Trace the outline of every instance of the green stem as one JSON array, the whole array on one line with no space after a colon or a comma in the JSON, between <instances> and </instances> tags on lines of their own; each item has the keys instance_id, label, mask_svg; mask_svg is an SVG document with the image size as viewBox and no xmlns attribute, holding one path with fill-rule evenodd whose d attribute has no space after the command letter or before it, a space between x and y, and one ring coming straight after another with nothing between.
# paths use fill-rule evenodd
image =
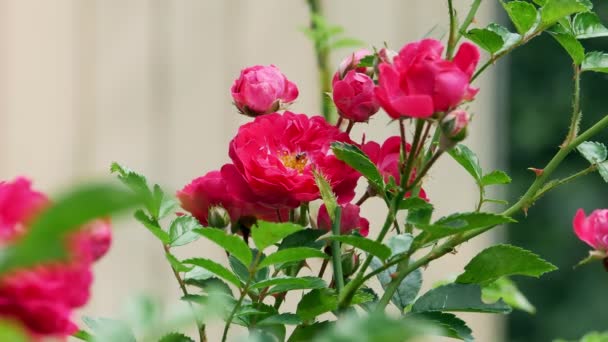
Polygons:
<instances>
[{"instance_id":1,"label":"green stem","mask_svg":"<svg viewBox=\"0 0 608 342\"><path fill-rule=\"evenodd\" d=\"M574 83L573 97L572 108L572 112L571 121L568 133L564 142L563 145L567 145L575 138L578 133L579 125L581 118L582 113L580 107L580 84L581 68L577 65L573 63Z\"/></svg>"},{"instance_id":2,"label":"green stem","mask_svg":"<svg viewBox=\"0 0 608 342\"><path fill-rule=\"evenodd\" d=\"M521 199L501 214L507 216L511 216L523 209L528 208L533 202L536 194L556 168L571 151L583 142L589 139L608 126L608 115L607 115L576 138L569 145L561 147L556 155L552 158L544 169L543 174L536 179L521 198ZM378 304L377 309L379 310L384 309L401 282L407 275L416 269L423 266L453 250L456 246L473 238L495 227L496 226L488 226L460 234L435 247L426 255L409 265L392 280Z\"/></svg>"},{"instance_id":3,"label":"green stem","mask_svg":"<svg viewBox=\"0 0 608 342\"><path fill-rule=\"evenodd\" d=\"M479 213L484 202L484 187L480 184L478 184L479 194L479 201L475 211Z\"/></svg>"},{"instance_id":4,"label":"green stem","mask_svg":"<svg viewBox=\"0 0 608 342\"><path fill-rule=\"evenodd\" d=\"M452 0L447 0L448 4L449 14L449 20L450 24L449 35L447 46L446 56L448 60L452 60L456 42L456 34L457 26L454 8L453 7Z\"/></svg>"},{"instance_id":5,"label":"green stem","mask_svg":"<svg viewBox=\"0 0 608 342\"><path fill-rule=\"evenodd\" d=\"M328 47L320 41L315 41L315 51L317 63L320 92L321 107L322 113L326 120L331 123L336 121L336 114L332 106L331 99L326 94L331 92L331 76L332 78L330 67L330 51ZM319 29L314 18L323 16L323 9L320 0L307 0L309 7L310 19L310 28L313 32Z\"/></svg>"},{"instance_id":6,"label":"green stem","mask_svg":"<svg viewBox=\"0 0 608 342\"><path fill-rule=\"evenodd\" d=\"M197 315L193 305L189 301L189 305L193 313L198 330L199 334L199 338L200 342L207 342L206 331L206 327L204 323L199 319ZM183 295L185 296L189 296L189 293L184 282L180 276L178 271L171 265L172 272L175 278L178 283ZM165 253L170 254L170 247L167 245L163 245Z\"/></svg>"},{"instance_id":7,"label":"green stem","mask_svg":"<svg viewBox=\"0 0 608 342\"><path fill-rule=\"evenodd\" d=\"M408 188L408 184L410 176L414 166L416 156L414 151L417 151L420 140L423 127L425 121L417 118L415 133L410 152L406 163L405 170L401 176L401 184L402 192L401 196L397 196L402 198L406 191L405 189Z\"/></svg>"},{"instance_id":8,"label":"green stem","mask_svg":"<svg viewBox=\"0 0 608 342\"><path fill-rule=\"evenodd\" d=\"M308 203L302 203L300 207L300 215L298 224L305 226L308 224L308 219L307 219L309 207Z\"/></svg>"},{"instance_id":9,"label":"green stem","mask_svg":"<svg viewBox=\"0 0 608 342\"><path fill-rule=\"evenodd\" d=\"M585 169L578 172L565 178L556 181L547 183L547 186L540 189L534 197L534 201L538 200L541 197L546 193L553 189L557 187L565 184L575 179L593 172L597 171L597 165L594 164Z\"/></svg>"},{"instance_id":10,"label":"green stem","mask_svg":"<svg viewBox=\"0 0 608 342\"><path fill-rule=\"evenodd\" d=\"M334 273L334 278L338 294L343 290L344 286L344 281L342 268L341 257L340 243L337 241L331 241L332 257L332 265ZM332 233L335 237L340 235L341 217L341 209L339 206L335 209L334 218L332 224Z\"/></svg>"},{"instance_id":11,"label":"green stem","mask_svg":"<svg viewBox=\"0 0 608 342\"><path fill-rule=\"evenodd\" d=\"M465 19L461 25L460 28L457 33L454 44L456 45L461 38L464 32L466 32L469 26L472 22L474 19L478 9L481 3L481 0L474 0L468 13Z\"/></svg>"}]
</instances>

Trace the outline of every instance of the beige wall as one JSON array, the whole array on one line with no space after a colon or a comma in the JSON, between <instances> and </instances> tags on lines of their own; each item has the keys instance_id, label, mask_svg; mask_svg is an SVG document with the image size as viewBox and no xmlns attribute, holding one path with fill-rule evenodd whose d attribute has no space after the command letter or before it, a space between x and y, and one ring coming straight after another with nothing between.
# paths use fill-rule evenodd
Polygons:
<instances>
[{"instance_id":1,"label":"beige wall","mask_svg":"<svg viewBox=\"0 0 608 342\"><path fill-rule=\"evenodd\" d=\"M312 114L317 112L316 76L311 44L298 29L307 25L307 9L304 0L0 0L0 180L23 174L33 177L38 187L51 192L77 180L107 177L110 162L118 161L147 175L172 191L227 161L227 143L244 118L238 116L230 105L229 86L243 66L274 63L299 86L301 95L292 110ZM159 244L146 232L130 220L119 221L113 251L97 266L94 298L86 312L111 316L130 294L145 292L167 299L178 294ZM421 38L436 24L446 28L446 4L437 0L387 0L373 1L326 0L329 20L345 27L348 34L379 47L385 42L397 49L407 41ZM427 190L441 215L456 210L471 210L476 200L475 187L464 172L448 159L440 161L441 168L430 175ZM476 116L468 143L478 152L484 167L491 168L497 148L494 137L495 103L495 74L492 70L480 79L481 93L472 110ZM426 288L435 280L458 274L465 262L489 240L482 238L469 243L447 262L436 262L427 269ZM497 341L491 334L500 329L500 323L489 316L469 315L469 319L479 341ZM366 131L369 137L382 137L394 129L383 114L378 114ZM199 242L177 254L220 253L215 247ZM373 201L363 209L367 216L378 222L383 213L380 204ZM481 23L487 22L495 10L494 2L483 4L477 19ZM468 1L457 1L458 8L464 8ZM334 55L335 64L346 51Z\"/></svg>"}]
</instances>

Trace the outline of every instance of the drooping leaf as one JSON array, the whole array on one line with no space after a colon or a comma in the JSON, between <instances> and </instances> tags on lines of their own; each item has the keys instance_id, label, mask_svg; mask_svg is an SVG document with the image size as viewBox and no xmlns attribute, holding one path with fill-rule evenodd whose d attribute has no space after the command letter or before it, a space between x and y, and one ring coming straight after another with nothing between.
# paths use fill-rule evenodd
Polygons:
<instances>
[{"instance_id":1,"label":"drooping leaf","mask_svg":"<svg viewBox=\"0 0 608 342\"><path fill-rule=\"evenodd\" d=\"M474 257L465 267L465 272L458 277L456 282L463 283L488 284L504 276L517 275L524 275L534 277L538 277L543 274L557 269L555 266L544 260L534 253L518 247L510 245L495 245L484 250Z\"/></svg>"},{"instance_id":2,"label":"drooping leaf","mask_svg":"<svg viewBox=\"0 0 608 342\"><path fill-rule=\"evenodd\" d=\"M551 36L557 40L559 44L563 47L570 56L573 61L576 65L580 65L585 58L585 50L581 43L570 33L552 33Z\"/></svg>"},{"instance_id":3,"label":"drooping leaf","mask_svg":"<svg viewBox=\"0 0 608 342\"><path fill-rule=\"evenodd\" d=\"M169 243L171 247L175 247L185 245L191 242L195 241L201 237L193 230L202 228L197 219L193 217L188 215L184 215L176 218L172 221L169 230L170 241Z\"/></svg>"},{"instance_id":4,"label":"drooping leaf","mask_svg":"<svg viewBox=\"0 0 608 342\"><path fill-rule=\"evenodd\" d=\"M532 314L535 313L536 309L520 291L512 281L506 277L503 277L490 284L483 286L482 291L482 299L486 302L494 302L502 298L503 301L514 309L525 311Z\"/></svg>"},{"instance_id":5,"label":"drooping leaf","mask_svg":"<svg viewBox=\"0 0 608 342\"><path fill-rule=\"evenodd\" d=\"M52 204L41 212L32 223L27 233L17 242L0 250L0 274L16 268L21 268L37 264L42 261L50 261L67 257L65 241L65 236L70 233L81 228L86 224L96 219L104 218L124 211L140 203L137 197L129 192L110 185L100 184L92 184L77 187L71 191L58 197Z\"/></svg>"},{"instance_id":6,"label":"drooping leaf","mask_svg":"<svg viewBox=\"0 0 608 342\"><path fill-rule=\"evenodd\" d=\"M139 209L134 214L135 219L138 221L154 235L164 244L169 244L171 239L168 233L162 229L158 222L149 217L143 210Z\"/></svg>"},{"instance_id":7,"label":"drooping leaf","mask_svg":"<svg viewBox=\"0 0 608 342\"><path fill-rule=\"evenodd\" d=\"M345 244L350 245L366 252L375 256L379 258L383 261L391 256L391 250L386 246L381 243L377 242L373 240L362 237L351 235L342 235L338 236L329 236L325 238L332 241L338 241Z\"/></svg>"},{"instance_id":8,"label":"drooping leaf","mask_svg":"<svg viewBox=\"0 0 608 342\"><path fill-rule=\"evenodd\" d=\"M361 173L377 191L382 191L384 188L384 179L376 166L369 158L366 154L357 147L353 145L340 142L334 142L331 146L332 150L337 158L343 161L354 169Z\"/></svg>"},{"instance_id":9,"label":"drooping leaf","mask_svg":"<svg viewBox=\"0 0 608 342\"><path fill-rule=\"evenodd\" d=\"M508 184L511 182L511 178L504 172L499 170L495 170L483 176L481 180L481 184L484 186L500 184Z\"/></svg>"},{"instance_id":10,"label":"drooping leaf","mask_svg":"<svg viewBox=\"0 0 608 342\"><path fill-rule=\"evenodd\" d=\"M230 235L223 230L212 228L204 228L202 229L194 229L193 232L205 237L224 249L244 264L247 265L251 264L252 260L252 254L250 249L240 236Z\"/></svg>"},{"instance_id":11,"label":"drooping leaf","mask_svg":"<svg viewBox=\"0 0 608 342\"><path fill-rule=\"evenodd\" d=\"M308 258L328 258L327 254L326 254L319 250L307 247L293 247L295 248L284 249L271 254L266 257L259 265L260 269L261 268L276 264L291 262L304 260Z\"/></svg>"},{"instance_id":12,"label":"drooping leaf","mask_svg":"<svg viewBox=\"0 0 608 342\"><path fill-rule=\"evenodd\" d=\"M585 58L583 61L581 68L582 71L591 71L604 73L608 73L608 53L605 53L597 51L593 51L586 54Z\"/></svg>"},{"instance_id":13,"label":"drooping leaf","mask_svg":"<svg viewBox=\"0 0 608 342\"><path fill-rule=\"evenodd\" d=\"M107 341L113 341L136 342L136 339L130 327L122 321L106 318L95 318L86 316L82 316L82 320L91 330L94 337L94 341L98 342Z\"/></svg>"},{"instance_id":14,"label":"drooping leaf","mask_svg":"<svg viewBox=\"0 0 608 342\"><path fill-rule=\"evenodd\" d=\"M288 236L305 228L304 227L290 222L282 223L267 222L258 220L255 226L253 226L251 234L254 242L258 249L262 251L266 248L278 242Z\"/></svg>"},{"instance_id":15,"label":"drooping leaf","mask_svg":"<svg viewBox=\"0 0 608 342\"><path fill-rule=\"evenodd\" d=\"M525 1L518 1L501 2L503 6L507 12L511 20L518 31L522 35L526 33L536 25L539 20L539 14L536 9L535 6L530 3Z\"/></svg>"},{"instance_id":16,"label":"drooping leaf","mask_svg":"<svg viewBox=\"0 0 608 342\"><path fill-rule=\"evenodd\" d=\"M290 291L291 290L314 289L324 288L327 285L324 280L320 278L307 276L301 277L277 277L264 280L256 283L251 286L252 289L259 289L267 287L274 286L268 292L268 294Z\"/></svg>"},{"instance_id":17,"label":"drooping leaf","mask_svg":"<svg viewBox=\"0 0 608 342\"><path fill-rule=\"evenodd\" d=\"M264 319L257 323L259 325L270 325L274 324L291 325L298 325L302 323L302 322L298 315L291 313L282 313L280 314L274 315Z\"/></svg>"},{"instance_id":18,"label":"drooping leaf","mask_svg":"<svg viewBox=\"0 0 608 342\"><path fill-rule=\"evenodd\" d=\"M468 31L466 35L467 38L472 41L484 50L488 51L489 53L493 54L501 50L504 44L504 42L501 36L495 32L486 28L475 28Z\"/></svg>"},{"instance_id":19,"label":"drooping leaf","mask_svg":"<svg viewBox=\"0 0 608 342\"><path fill-rule=\"evenodd\" d=\"M490 304L482 302L481 297L481 289L479 285L471 284L464 284L452 283L435 288L422 295L412 306L412 312L435 312L439 311L446 312L474 312L497 313L509 313L512 309L501 300Z\"/></svg>"},{"instance_id":20,"label":"drooping leaf","mask_svg":"<svg viewBox=\"0 0 608 342\"><path fill-rule=\"evenodd\" d=\"M202 267L213 273L219 277L229 282L238 287L240 287L241 283L238 277L223 266L211 260L202 258L193 258L182 261L183 264L189 264Z\"/></svg>"},{"instance_id":21,"label":"drooping leaf","mask_svg":"<svg viewBox=\"0 0 608 342\"><path fill-rule=\"evenodd\" d=\"M447 152L479 183L481 180L482 174L482 170L479 164L479 161L477 157L469 148L462 144L459 144Z\"/></svg>"},{"instance_id":22,"label":"drooping leaf","mask_svg":"<svg viewBox=\"0 0 608 342\"><path fill-rule=\"evenodd\" d=\"M410 304L414 301L419 292L422 285L422 271L419 269L416 270L407 275L401 283L391 299L391 302L395 305L402 311ZM397 271L397 266L395 265L378 274L377 277L384 290L393 279L391 275ZM375 270L383 266L383 265L377 258L373 258L370 266Z\"/></svg>"},{"instance_id":23,"label":"drooping leaf","mask_svg":"<svg viewBox=\"0 0 608 342\"><path fill-rule=\"evenodd\" d=\"M541 9L541 22L545 27L549 27L562 18L573 14L581 12L585 12L589 10L587 6L583 2L579 0L547 0Z\"/></svg>"},{"instance_id":24,"label":"drooping leaf","mask_svg":"<svg viewBox=\"0 0 608 342\"><path fill-rule=\"evenodd\" d=\"M578 146L577 149L585 159L586 159L592 164L597 164L605 161L608 156L608 151L606 147L603 143L589 141L585 141Z\"/></svg>"},{"instance_id":25,"label":"drooping leaf","mask_svg":"<svg viewBox=\"0 0 608 342\"><path fill-rule=\"evenodd\" d=\"M455 315L450 313L440 312L426 312L422 313L413 313L406 316L409 317L429 321L438 325L445 329L443 336L454 338L469 342L475 341L472 335L472 331L466 324L466 323Z\"/></svg>"},{"instance_id":26,"label":"drooping leaf","mask_svg":"<svg viewBox=\"0 0 608 342\"><path fill-rule=\"evenodd\" d=\"M590 12L578 13L580 14L575 15L572 24L572 29L577 39L583 39L600 37L604 37L608 36L608 29L601 22L599 18L596 13Z\"/></svg>"}]
</instances>

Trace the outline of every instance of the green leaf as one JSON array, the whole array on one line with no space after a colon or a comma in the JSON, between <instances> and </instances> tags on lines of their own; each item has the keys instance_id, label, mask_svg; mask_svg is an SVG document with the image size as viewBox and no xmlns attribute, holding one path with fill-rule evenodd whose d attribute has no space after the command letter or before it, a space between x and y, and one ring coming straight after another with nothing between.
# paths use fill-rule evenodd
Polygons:
<instances>
[{"instance_id":1,"label":"green leaf","mask_svg":"<svg viewBox=\"0 0 608 342\"><path fill-rule=\"evenodd\" d=\"M169 252L165 252L165 256L167 260L173 269L178 272L187 272L192 270L192 267L189 267L185 265L180 261L172 254Z\"/></svg>"},{"instance_id":2,"label":"green leaf","mask_svg":"<svg viewBox=\"0 0 608 342\"><path fill-rule=\"evenodd\" d=\"M386 246L381 243L375 241L370 239L353 235L341 235L339 236L330 236L326 237L327 240L336 241L353 246L357 248L375 256L379 258L383 261L391 256L391 250Z\"/></svg>"},{"instance_id":3,"label":"green leaf","mask_svg":"<svg viewBox=\"0 0 608 342\"><path fill-rule=\"evenodd\" d=\"M24 331L24 329L14 322L4 319L0 321L0 341L21 342L26 342L31 341L31 337Z\"/></svg>"},{"instance_id":4,"label":"green leaf","mask_svg":"<svg viewBox=\"0 0 608 342\"><path fill-rule=\"evenodd\" d=\"M328 256L324 253L316 249L311 248L307 247L296 247L278 251L267 256L259 265L260 268L265 267L276 264L304 260L308 258L327 258Z\"/></svg>"},{"instance_id":5,"label":"green leaf","mask_svg":"<svg viewBox=\"0 0 608 342\"><path fill-rule=\"evenodd\" d=\"M402 311L410 304L414 301L419 292L422 285L422 272L420 269L416 269L405 277L392 297L391 302L397 306ZM395 265L378 274L377 277L383 289L386 289L392 279L391 275L397 271L397 266ZM376 270L384 265L375 257L369 265L375 270Z\"/></svg>"},{"instance_id":6,"label":"green leaf","mask_svg":"<svg viewBox=\"0 0 608 342\"><path fill-rule=\"evenodd\" d=\"M496 303L488 304L481 301L481 289L479 285L469 284L462 284L454 283L441 286L433 289L427 292L418 299L412 306L412 312L434 312L438 311L457 312L473 312L496 313L509 313L512 309L501 300L497 301Z\"/></svg>"},{"instance_id":7,"label":"green leaf","mask_svg":"<svg viewBox=\"0 0 608 342\"><path fill-rule=\"evenodd\" d=\"M223 293L230 297L234 297L232 291L228 284L218 278L214 277L212 277L205 279L201 279L185 278L184 281L185 284L195 286L205 291L206 293L217 292Z\"/></svg>"},{"instance_id":8,"label":"green leaf","mask_svg":"<svg viewBox=\"0 0 608 342\"><path fill-rule=\"evenodd\" d=\"M514 25L519 33L523 35L532 29L536 25L539 20L539 15L537 11L535 6L525 1L511 1L506 3L502 1L502 4L509 16Z\"/></svg>"},{"instance_id":9,"label":"green leaf","mask_svg":"<svg viewBox=\"0 0 608 342\"><path fill-rule=\"evenodd\" d=\"M418 197L410 197L401 201L400 205L399 206L399 210L412 210L427 209L431 209L432 211L433 205L428 202Z\"/></svg>"},{"instance_id":10,"label":"green leaf","mask_svg":"<svg viewBox=\"0 0 608 342\"><path fill-rule=\"evenodd\" d=\"M369 55L368 55L360 59L359 64L358 63L357 67L373 67L375 64L376 60L376 56L373 54Z\"/></svg>"},{"instance_id":11,"label":"green leaf","mask_svg":"<svg viewBox=\"0 0 608 342\"><path fill-rule=\"evenodd\" d=\"M517 43L521 40L521 35L511 32L506 28L502 26L495 23L492 23L488 25L487 29L497 34L502 38L503 44L499 52L501 52L508 49Z\"/></svg>"},{"instance_id":12,"label":"green leaf","mask_svg":"<svg viewBox=\"0 0 608 342\"><path fill-rule=\"evenodd\" d=\"M518 247L510 245L495 245L484 250L474 257L465 267L465 272L458 277L456 282L463 283L488 284L504 276L515 275L524 275L534 277L538 277L543 274L557 269L555 266L544 260L534 253Z\"/></svg>"},{"instance_id":13,"label":"green leaf","mask_svg":"<svg viewBox=\"0 0 608 342\"><path fill-rule=\"evenodd\" d=\"M350 48L354 48L364 46L365 44L363 41L355 38L341 38L332 42L330 45L332 49Z\"/></svg>"},{"instance_id":14,"label":"green leaf","mask_svg":"<svg viewBox=\"0 0 608 342\"><path fill-rule=\"evenodd\" d=\"M453 314L441 312L426 312L422 313L409 314L408 317L429 321L440 326L445 329L444 333L440 336L444 336L459 339L469 342L475 341L474 340L471 329L467 326L465 322Z\"/></svg>"},{"instance_id":15,"label":"green leaf","mask_svg":"<svg viewBox=\"0 0 608 342\"><path fill-rule=\"evenodd\" d=\"M409 251L413 240L413 236L407 232L403 234L395 235L390 238L387 243L391 251L391 255L390 258L393 259L401 256Z\"/></svg>"},{"instance_id":16,"label":"green leaf","mask_svg":"<svg viewBox=\"0 0 608 342\"><path fill-rule=\"evenodd\" d=\"M462 144L459 144L447 152L451 155L451 157L457 161L478 183L481 181L482 174L482 170L479 164L478 158L469 148Z\"/></svg>"},{"instance_id":17,"label":"green leaf","mask_svg":"<svg viewBox=\"0 0 608 342\"><path fill-rule=\"evenodd\" d=\"M170 241L169 243L171 247L175 247L185 245L196 240L200 238L200 235L193 230L202 228L197 219L193 217L188 215L183 215L185 216L180 216L174 219L171 224L169 230Z\"/></svg>"},{"instance_id":18,"label":"green leaf","mask_svg":"<svg viewBox=\"0 0 608 342\"><path fill-rule=\"evenodd\" d=\"M270 246L278 242L288 236L305 228L293 223L279 223L267 222L258 220L255 226L253 226L251 234L255 244L261 251Z\"/></svg>"},{"instance_id":19,"label":"green leaf","mask_svg":"<svg viewBox=\"0 0 608 342\"><path fill-rule=\"evenodd\" d=\"M591 71L603 73L608 73L608 53L605 53L597 51L593 51L586 54L585 58L582 63L581 71Z\"/></svg>"},{"instance_id":20,"label":"green leaf","mask_svg":"<svg viewBox=\"0 0 608 342\"><path fill-rule=\"evenodd\" d=\"M338 205L336 197L332 190L331 186L324 175L320 173L316 170L313 170L313 175L318 188L320 192L321 198L327 210L329 217L333 219L335 216L335 212Z\"/></svg>"},{"instance_id":21,"label":"green leaf","mask_svg":"<svg viewBox=\"0 0 608 342\"><path fill-rule=\"evenodd\" d=\"M367 155L357 147L353 145L340 142L335 142L330 145L335 156L356 170L369 181L370 185L380 192L384 190L384 180L381 174L378 170L375 164L371 161Z\"/></svg>"},{"instance_id":22,"label":"green leaf","mask_svg":"<svg viewBox=\"0 0 608 342\"><path fill-rule=\"evenodd\" d=\"M592 164L597 164L605 161L608 156L608 151L606 147L603 143L589 141L585 141L578 146L577 149L580 152L582 156Z\"/></svg>"},{"instance_id":23,"label":"green leaf","mask_svg":"<svg viewBox=\"0 0 608 342\"><path fill-rule=\"evenodd\" d=\"M249 270L252 266L251 264L245 265L233 256L231 255L229 258L229 264L232 270L243 282L247 282L250 278L250 274ZM269 268L259 268L254 277L254 281L261 281L267 279L269 275ZM255 261L258 251L256 250L252 250L253 254L253 258ZM265 260L265 256L263 253L260 257L260 261Z\"/></svg>"},{"instance_id":24,"label":"green leaf","mask_svg":"<svg viewBox=\"0 0 608 342\"><path fill-rule=\"evenodd\" d=\"M195 341L191 338L181 333L174 332L163 336L158 342L193 342Z\"/></svg>"},{"instance_id":25,"label":"green leaf","mask_svg":"<svg viewBox=\"0 0 608 342\"><path fill-rule=\"evenodd\" d=\"M483 176L481 180L481 184L484 186L500 184L508 184L511 182L511 178L504 172L499 170L495 170Z\"/></svg>"},{"instance_id":26,"label":"green leaf","mask_svg":"<svg viewBox=\"0 0 608 342\"><path fill-rule=\"evenodd\" d=\"M157 221L150 218L143 210L139 209L134 214L135 219L138 221L146 228L164 244L169 244L171 239L168 233L161 228Z\"/></svg>"},{"instance_id":27,"label":"green leaf","mask_svg":"<svg viewBox=\"0 0 608 342\"><path fill-rule=\"evenodd\" d=\"M467 213L458 213L444 217L429 225L421 224L415 225L420 229L424 230L424 233L416 237L415 241L418 246L452 235L475 229L493 226L506 223L517 222L511 218L498 214L478 212L471 212Z\"/></svg>"},{"instance_id":28,"label":"green leaf","mask_svg":"<svg viewBox=\"0 0 608 342\"><path fill-rule=\"evenodd\" d=\"M223 266L211 260L202 258L192 258L183 261L184 264L189 264L202 267L213 273L223 279L227 281L240 288L241 284L239 278Z\"/></svg>"},{"instance_id":29,"label":"green leaf","mask_svg":"<svg viewBox=\"0 0 608 342\"><path fill-rule=\"evenodd\" d=\"M176 208L177 204L176 200L172 197L166 195L159 185L155 184L153 188L153 196L154 210L157 214L158 220L166 216L172 212Z\"/></svg>"},{"instance_id":30,"label":"green leaf","mask_svg":"<svg viewBox=\"0 0 608 342\"><path fill-rule=\"evenodd\" d=\"M106 318L94 318L86 316L82 316L82 321L91 329L96 341L100 342L107 341L136 342L136 339L130 327L123 322L117 320Z\"/></svg>"},{"instance_id":31,"label":"green leaf","mask_svg":"<svg viewBox=\"0 0 608 342\"><path fill-rule=\"evenodd\" d=\"M315 341L318 336L327 329L335 323L328 321L324 321L322 322L316 322L312 324L308 325L298 325L289 338L287 342L306 342Z\"/></svg>"},{"instance_id":32,"label":"green leaf","mask_svg":"<svg viewBox=\"0 0 608 342\"><path fill-rule=\"evenodd\" d=\"M288 249L294 247L308 247L312 248L319 249L326 245L324 241L318 241L318 238L328 233L326 231L318 229L304 229L290 235L283 239L278 248L278 250Z\"/></svg>"},{"instance_id":33,"label":"green leaf","mask_svg":"<svg viewBox=\"0 0 608 342\"><path fill-rule=\"evenodd\" d=\"M600 174L604 181L608 183L608 161L603 161L605 162L602 162L597 165L599 174Z\"/></svg>"},{"instance_id":34,"label":"green leaf","mask_svg":"<svg viewBox=\"0 0 608 342\"><path fill-rule=\"evenodd\" d=\"M588 7L579 0L547 0L541 9L541 22L544 27L549 27L562 18L576 13L589 11Z\"/></svg>"},{"instance_id":35,"label":"green leaf","mask_svg":"<svg viewBox=\"0 0 608 342\"><path fill-rule=\"evenodd\" d=\"M483 29L476 28L469 30L466 34L467 38L472 41L476 44L481 48L493 54L497 52L503 48L504 42L501 36L495 32L486 28Z\"/></svg>"},{"instance_id":36,"label":"green leaf","mask_svg":"<svg viewBox=\"0 0 608 342\"><path fill-rule=\"evenodd\" d=\"M334 289L323 288L325 289L315 289L304 295L298 304L296 313L302 320L307 321L314 319L317 316L327 312L336 310L338 303L338 296ZM373 296L365 292L359 291L354 296L351 302L354 305L364 303L373 300Z\"/></svg>"},{"instance_id":37,"label":"green leaf","mask_svg":"<svg viewBox=\"0 0 608 342\"><path fill-rule=\"evenodd\" d=\"M548 0L531 0L535 3L540 6L544 6L545 4Z\"/></svg>"},{"instance_id":38,"label":"green leaf","mask_svg":"<svg viewBox=\"0 0 608 342\"><path fill-rule=\"evenodd\" d=\"M557 40L560 44L567 52L570 56L576 65L580 65L585 58L585 50L581 43L572 35L569 33L552 33L551 36Z\"/></svg>"},{"instance_id":39,"label":"green leaf","mask_svg":"<svg viewBox=\"0 0 608 342\"><path fill-rule=\"evenodd\" d=\"M298 325L302 323L302 322L298 315L291 313L283 313L281 314L274 315L264 319L257 323L259 325L270 325L274 324L291 325Z\"/></svg>"},{"instance_id":40,"label":"green leaf","mask_svg":"<svg viewBox=\"0 0 608 342\"><path fill-rule=\"evenodd\" d=\"M496 281L482 287L482 299L486 302L494 302L502 298L504 302L513 308L527 312L531 314L535 313L536 309L520 291L512 281L506 277L502 277Z\"/></svg>"},{"instance_id":41,"label":"green leaf","mask_svg":"<svg viewBox=\"0 0 608 342\"><path fill-rule=\"evenodd\" d=\"M86 224L96 219L104 218L124 211L131 208L139 203L136 197L129 192L110 185L98 184L78 186L71 191L58 197L53 203L38 215L28 231L18 242L0 249L0 274L16 268L22 268L34 265L44 261L61 259L67 256L65 242L66 235L81 228Z\"/></svg>"},{"instance_id":42,"label":"green leaf","mask_svg":"<svg viewBox=\"0 0 608 342\"><path fill-rule=\"evenodd\" d=\"M268 291L268 294L284 292L291 290L314 289L324 288L328 286L323 279L315 277L303 276L305 277L280 277L272 278L255 283L250 287L253 289L259 289L267 287L274 286L273 288Z\"/></svg>"},{"instance_id":43,"label":"green leaf","mask_svg":"<svg viewBox=\"0 0 608 342\"><path fill-rule=\"evenodd\" d=\"M590 12L586 12L584 13L580 13L575 16L572 23L572 29L577 39L583 39L600 37L604 37L608 36L608 30L601 22L599 18L596 13Z\"/></svg>"},{"instance_id":44,"label":"green leaf","mask_svg":"<svg viewBox=\"0 0 608 342\"><path fill-rule=\"evenodd\" d=\"M192 231L195 233L201 235L224 249L244 264L247 265L251 264L252 260L252 253L248 246L241 237L227 234L225 231L219 229L209 228L204 228L202 229L196 229Z\"/></svg>"}]
</instances>

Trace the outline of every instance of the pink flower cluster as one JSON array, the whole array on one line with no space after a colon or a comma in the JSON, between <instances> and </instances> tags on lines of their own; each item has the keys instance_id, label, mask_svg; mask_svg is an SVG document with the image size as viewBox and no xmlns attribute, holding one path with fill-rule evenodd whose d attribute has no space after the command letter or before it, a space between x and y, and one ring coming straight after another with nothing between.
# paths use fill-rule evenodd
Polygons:
<instances>
[{"instance_id":1,"label":"pink flower cluster","mask_svg":"<svg viewBox=\"0 0 608 342\"><path fill-rule=\"evenodd\" d=\"M88 301L92 282L92 264L108 252L111 242L111 232L109 220L98 220L89 224L70 236L66 242L69 252L68 261L42 264L30 268L15 270L0 278L0 317L14 320L21 323L30 333L33 339L40 337L51 337L63 338L75 332L78 327L70 320L74 309L81 307ZM24 178L18 178L11 182L0 182L0 245L7 246L19 240L28 230L28 226L33 218L50 203L45 195L32 189L30 181Z\"/></svg>"},{"instance_id":2,"label":"pink flower cluster","mask_svg":"<svg viewBox=\"0 0 608 342\"><path fill-rule=\"evenodd\" d=\"M182 206L204 225L218 224L210 221L210 212L220 207L227 214L234 232L248 228L255 220L286 221L291 210L321 198L314 174L318 172L326 178L342 207L343 212L341 226L344 233L355 229L365 236L369 228L368 220L360 217L360 206L351 203L360 174L332 154L331 146L334 141L358 146L375 163L387 182L392 178L399 185L403 169L400 160L402 146L400 137L390 137L381 144L373 141L359 144L351 140L349 129L345 132L318 116L309 116L288 111L278 112L297 99L298 88L273 65L245 68L234 82L231 91L235 105L241 113L254 117L252 121L241 126L229 145L228 153L231 162L194 180L177 193ZM357 50L342 61L332 80L334 103L340 116L352 124L368 121L382 106L392 118L408 117L425 118L435 114L450 117L449 128L451 136L462 135L468 123L468 115L460 115L461 111L448 114L464 101L471 100L477 91L468 85L479 58L479 53L473 45L464 42L453 61L441 57L443 47L439 41L429 39L405 45L398 54L383 48L376 57L368 50ZM317 227L328 230L331 222L325 208L321 205L317 219ZM426 200L426 193L421 188L417 195ZM411 172L410 183L416 178L416 169ZM373 189L368 189L369 195L375 195ZM377 65L370 64L371 57Z\"/></svg>"}]
</instances>

